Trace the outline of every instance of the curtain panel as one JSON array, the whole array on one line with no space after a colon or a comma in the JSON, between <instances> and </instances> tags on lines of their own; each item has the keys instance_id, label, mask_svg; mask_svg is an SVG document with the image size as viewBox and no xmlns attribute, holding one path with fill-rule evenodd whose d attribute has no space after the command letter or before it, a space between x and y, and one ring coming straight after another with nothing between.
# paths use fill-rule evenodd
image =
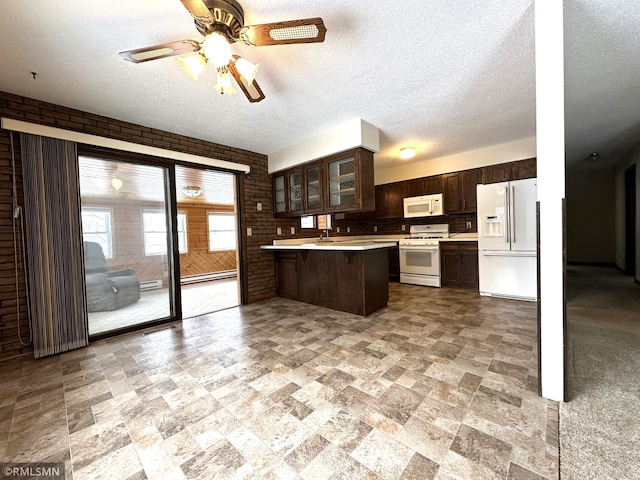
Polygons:
<instances>
[{"instance_id":1,"label":"curtain panel","mask_svg":"<svg viewBox=\"0 0 640 480\"><path fill-rule=\"evenodd\" d=\"M34 356L38 358L63 352L88 345L88 320L85 297L83 253L77 147L74 142L60 140L24 133L20 135L24 192L29 296L32 318Z\"/></svg>"}]
</instances>

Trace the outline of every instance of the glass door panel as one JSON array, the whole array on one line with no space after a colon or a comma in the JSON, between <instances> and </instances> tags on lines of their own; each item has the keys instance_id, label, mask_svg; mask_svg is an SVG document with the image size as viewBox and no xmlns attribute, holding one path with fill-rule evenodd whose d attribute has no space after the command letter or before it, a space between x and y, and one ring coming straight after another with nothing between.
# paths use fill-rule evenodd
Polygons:
<instances>
[{"instance_id":1,"label":"glass door panel","mask_svg":"<svg viewBox=\"0 0 640 480\"><path fill-rule=\"evenodd\" d=\"M79 157L83 238L89 327L89 335L98 335L164 319L176 318L173 271L173 252L168 189L169 177L167 168L84 156Z\"/></svg>"}]
</instances>

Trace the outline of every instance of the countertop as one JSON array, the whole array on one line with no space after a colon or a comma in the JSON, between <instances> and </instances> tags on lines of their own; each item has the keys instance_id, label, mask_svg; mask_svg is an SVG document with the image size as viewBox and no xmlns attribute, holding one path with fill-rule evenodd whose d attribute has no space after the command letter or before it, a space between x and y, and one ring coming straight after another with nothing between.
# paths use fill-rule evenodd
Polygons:
<instances>
[{"instance_id":1,"label":"countertop","mask_svg":"<svg viewBox=\"0 0 640 480\"><path fill-rule=\"evenodd\" d=\"M475 232L471 232L469 233L452 233L448 238L440 239L440 242L463 241L478 241L478 234Z\"/></svg>"},{"instance_id":2,"label":"countertop","mask_svg":"<svg viewBox=\"0 0 640 480\"><path fill-rule=\"evenodd\" d=\"M274 240L272 245L264 245L260 248L267 250L334 250L338 251L343 250L367 250L381 248L396 247L399 241L407 237L408 234L390 235L368 235L346 236L333 236L321 242L318 237L280 240ZM469 233L454 233L448 238L439 240L442 242L453 241L478 241L477 233L471 232Z\"/></svg>"},{"instance_id":3,"label":"countertop","mask_svg":"<svg viewBox=\"0 0 640 480\"><path fill-rule=\"evenodd\" d=\"M397 242L384 240L362 240L340 241L325 241L321 242L317 239L310 239L305 242L294 243L273 245L263 245L260 249L269 250L312 250L335 251L362 251L383 248L388 248L397 246Z\"/></svg>"}]
</instances>

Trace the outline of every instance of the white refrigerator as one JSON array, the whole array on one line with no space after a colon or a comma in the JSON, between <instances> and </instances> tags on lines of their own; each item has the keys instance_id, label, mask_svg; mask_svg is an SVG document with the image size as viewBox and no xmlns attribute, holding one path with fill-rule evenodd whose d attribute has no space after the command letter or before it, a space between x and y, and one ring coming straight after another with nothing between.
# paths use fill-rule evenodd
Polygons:
<instances>
[{"instance_id":1,"label":"white refrigerator","mask_svg":"<svg viewBox=\"0 0 640 480\"><path fill-rule=\"evenodd\" d=\"M477 185L477 213L479 261L479 289L481 295L533 301L537 300L536 206L537 194L537 178L482 185Z\"/></svg>"}]
</instances>

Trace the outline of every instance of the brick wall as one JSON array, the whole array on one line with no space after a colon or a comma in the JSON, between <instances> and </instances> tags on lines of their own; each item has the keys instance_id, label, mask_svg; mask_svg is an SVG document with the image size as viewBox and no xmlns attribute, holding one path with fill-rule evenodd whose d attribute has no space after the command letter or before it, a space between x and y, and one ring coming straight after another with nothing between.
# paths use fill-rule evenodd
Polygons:
<instances>
[{"instance_id":1,"label":"brick wall","mask_svg":"<svg viewBox=\"0 0 640 480\"><path fill-rule=\"evenodd\" d=\"M272 206L271 179L267 172L267 157L257 153L201 140L105 117L6 93L0 92L0 116L116 139L207 157L250 165L252 171L242 179L244 192L239 198L241 218L241 255L246 262L244 268L246 276L245 299L248 303L275 296L274 254L260 250L260 246L272 242L278 227L286 234L278 238L289 238L295 235L287 235L291 226L299 226L299 219L277 219L273 217ZM24 336L27 331L25 279L21 272L18 278L18 290L16 294L14 274L14 249L11 229L12 219L12 181L10 132L0 129L0 358L5 358L32 351L31 347L23 347L17 339L18 321ZM19 135L14 133L16 160L16 180L18 184L18 204L23 205ZM16 313L16 306L19 302L21 309L20 320ZM264 208L259 212L255 207L259 201ZM253 235L247 238L247 227L251 227Z\"/></svg>"},{"instance_id":2,"label":"brick wall","mask_svg":"<svg viewBox=\"0 0 640 480\"><path fill-rule=\"evenodd\" d=\"M410 225L422 225L448 223L451 233L472 232L477 232L477 219L475 213L459 214L452 214L444 216L421 218L406 219L402 218L380 219L350 220L351 219L337 220L333 222L333 235L364 235L387 234L408 234ZM471 222L471 228L466 228L466 222ZM336 233L336 227L340 227L340 233ZM346 233L347 227L350 227L350 233ZM402 225L405 225L405 231L402 230ZM374 233L374 227L378 230Z\"/></svg>"}]
</instances>

